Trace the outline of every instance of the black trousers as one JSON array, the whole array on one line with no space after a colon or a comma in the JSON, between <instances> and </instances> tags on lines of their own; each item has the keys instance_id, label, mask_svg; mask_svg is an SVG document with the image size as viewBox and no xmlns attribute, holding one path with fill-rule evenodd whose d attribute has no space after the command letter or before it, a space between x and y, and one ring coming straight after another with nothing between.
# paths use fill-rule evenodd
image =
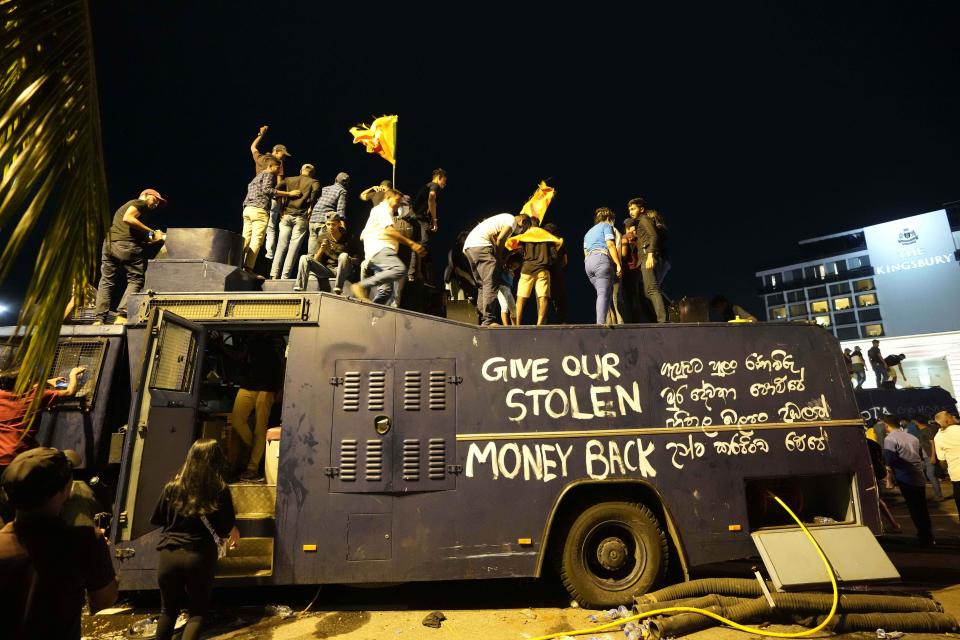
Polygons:
<instances>
[{"instance_id":1,"label":"black trousers","mask_svg":"<svg viewBox=\"0 0 960 640\"><path fill-rule=\"evenodd\" d=\"M957 482L952 482L953 492L953 497L957 507L958 513L960 513L960 481L955 481Z\"/></svg>"},{"instance_id":2,"label":"black trousers","mask_svg":"<svg viewBox=\"0 0 960 640\"><path fill-rule=\"evenodd\" d=\"M127 316L127 302L129 295L139 292L143 286L147 264L147 260L144 255L142 246L130 241L113 241L105 240L102 249L101 276L96 297L95 318L101 321L105 320L110 307L111 299L118 270L122 268L126 273L127 286L117 307L118 315Z\"/></svg>"},{"instance_id":3,"label":"black trousers","mask_svg":"<svg viewBox=\"0 0 960 640\"><path fill-rule=\"evenodd\" d=\"M932 527L925 495L925 485L919 486L898 482L899 488L906 502L910 516L918 533L918 539L922 542L929 542L933 540Z\"/></svg>"},{"instance_id":4,"label":"black trousers","mask_svg":"<svg viewBox=\"0 0 960 640\"><path fill-rule=\"evenodd\" d=\"M643 265L640 270L643 284L643 293L658 323L663 323L667 321L666 311L656 271L656 269L648 269ZM640 259L645 259L642 255Z\"/></svg>"},{"instance_id":5,"label":"black trousers","mask_svg":"<svg viewBox=\"0 0 960 640\"><path fill-rule=\"evenodd\" d=\"M182 632L181 640L195 640L199 638L204 619L209 610L217 556L216 548L211 545L209 549L198 551L181 548L161 550L159 554L158 583L161 592L162 606L156 636L157 640L170 640L173 634L176 620L181 610L188 609L189 618Z\"/></svg>"}]
</instances>

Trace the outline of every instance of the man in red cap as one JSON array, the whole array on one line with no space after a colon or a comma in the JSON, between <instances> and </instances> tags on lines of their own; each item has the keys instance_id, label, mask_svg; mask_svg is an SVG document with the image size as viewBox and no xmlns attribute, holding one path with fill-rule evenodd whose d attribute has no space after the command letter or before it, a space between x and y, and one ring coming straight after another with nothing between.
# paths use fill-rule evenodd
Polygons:
<instances>
[{"instance_id":1,"label":"man in red cap","mask_svg":"<svg viewBox=\"0 0 960 640\"><path fill-rule=\"evenodd\" d=\"M138 293L143 286L147 262L144 249L147 245L162 242L165 238L165 233L147 224L150 220L150 214L159 206L166 204L166 200L156 190L148 188L141 192L139 198L128 201L116 211L102 250L101 277L96 298L95 324L103 324L110 309L117 271L122 268L126 273L127 285L117 308L116 324L126 324L127 300L130 294Z\"/></svg>"}]
</instances>

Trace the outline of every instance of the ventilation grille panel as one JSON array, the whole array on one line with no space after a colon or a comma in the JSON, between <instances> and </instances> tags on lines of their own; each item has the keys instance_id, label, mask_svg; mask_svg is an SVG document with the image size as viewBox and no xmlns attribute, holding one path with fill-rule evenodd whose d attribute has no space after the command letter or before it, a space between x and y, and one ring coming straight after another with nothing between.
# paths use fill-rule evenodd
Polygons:
<instances>
[{"instance_id":1,"label":"ventilation grille panel","mask_svg":"<svg viewBox=\"0 0 960 640\"><path fill-rule=\"evenodd\" d=\"M360 404L360 383L361 377L359 372L353 371L344 373L343 411L358 411Z\"/></svg>"},{"instance_id":2,"label":"ventilation grille panel","mask_svg":"<svg viewBox=\"0 0 960 640\"><path fill-rule=\"evenodd\" d=\"M350 482L355 481L357 477L358 442L354 439L345 439L341 441L339 476L340 480Z\"/></svg>"},{"instance_id":3,"label":"ventilation grille panel","mask_svg":"<svg viewBox=\"0 0 960 640\"><path fill-rule=\"evenodd\" d=\"M421 407L422 375L421 371L406 371L404 378L404 396L403 401L405 411L420 411Z\"/></svg>"},{"instance_id":4,"label":"ventilation grille panel","mask_svg":"<svg viewBox=\"0 0 960 640\"><path fill-rule=\"evenodd\" d=\"M443 438L430 438L428 445L428 477L432 480L443 480L445 476L446 459L445 442Z\"/></svg>"},{"instance_id":5,"label":"ventilation grille panel","mask_svg":"<svg viewBox=\"0 0 960 640\"><path fill-rule=\"evenodd\" d=\"M386 373L383 371L370 371L368 375L368 410L373 411L383 411L385 398L385 385Z\"/></svg>"},{"instance_id":6,"label":"ventilation grille panel","mask_svg":"<svg viewBox=\"0 0 960 640\"><path fill-rule=\"evenodd\" d=\"M431 371L429 375L429 408L432 410L446 410L446 399L447 379L446 372L442 371Z\"/></svg>"},{"instance_id":7,"label":"ventilation grille panel","mask_svg":"<svg viewBox=\"0 0 960 640\"><path fill-rule=\"evenodd\" d=\"M380 482L383 478L383 444L381 440L366 440L365 480L372 482Z\"/></svg>"}]
</instances>

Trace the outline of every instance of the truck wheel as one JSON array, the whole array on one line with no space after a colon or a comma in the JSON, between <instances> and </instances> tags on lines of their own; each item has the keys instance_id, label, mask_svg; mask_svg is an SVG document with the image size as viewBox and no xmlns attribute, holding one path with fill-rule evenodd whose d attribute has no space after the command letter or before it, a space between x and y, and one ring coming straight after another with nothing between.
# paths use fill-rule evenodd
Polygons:
<instances>
[{"instance_id":1,"label":"truck wheel","mask_svg":"<svg viewBox=\"0 0 960 640\"><path fill-rule=\"evenodd\" d=\"M561 578L570 595L581 604L602 608L632 604L634 597L644 594L666 574L668 551L666 537L655 516L645 505L626 502L605 502L590 507L581 513L569 528L561 555L560 570Z\"/></svg>"}]
</instances>

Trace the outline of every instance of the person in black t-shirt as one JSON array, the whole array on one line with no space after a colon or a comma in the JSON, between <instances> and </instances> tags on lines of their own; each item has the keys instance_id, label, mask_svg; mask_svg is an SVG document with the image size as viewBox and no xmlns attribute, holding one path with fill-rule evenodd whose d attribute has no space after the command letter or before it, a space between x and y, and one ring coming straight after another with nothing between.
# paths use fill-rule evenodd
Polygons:
<instances>
[{"instance_id":1,"label":"person in black t-shirt","mask_svg":"<svg viewBox=\"0 0 960 640\"><path fill-rule=\"evenodd\" d=\"M566 245L559 248L550 268L551 273L550 282L551 297L556 314L555 321L559 324L565 324L568 316L568 308L565 272L568 262ZM560 237L557 225L550 223L545 223L543 228L556 237Z\"/></svg>"},{"instance_id":2,"label":"person in black t-shirt","mask_svg":"<svg viewBox=\"0 0 960 640\"><path fill-rule=\"evenodd\" d=\"M91 613L106 608L117 599L118 586L108 547L101 530L90 527L70 527L58 516L69 495L72 481L71 466L63 452L50 448L35 448L18 455L1 476L3 488L16 510L15 520L0 529L0 623L4 637L12 640L61 639L79 640L81 636L81 610L85 593L89 598Z\"/></svg>"},{"instance_id":3,"label":"person in black t-shirt","mask_svg":"<svg viewBox=\"0 0 960 640\"><path fill-rule=\"evenodd\" d=\"M181 636L182 640L195 640L199 638L204 619L209 609L220 539L225 539L227 548L236 548L240 538L230 491L223 477L227 461L216 440L203 438L192 445L177 476L164 487L151 520L152 524L162 527L159 544L158 584L161 592L162 604L156 635L157 640L168 640L173 636L175 622L181 610L187 608L189 617Z\"/></svg>"},{"instance_id":4,"label":"person in black t-shirt","mask_svg":"<svg viewBox=\"0 0 960 640\"><path fill-rule=\"evenodd\" d=\"M117 210L102 249L101 276L97 291L94 324L103 324L109 311L117 272L121 267L126 273L127 285L118 305L116 323L125 324L127 311L126 305L129 295L139 292L143 285L147 263L144 248L148 245L161 242L165 239L165 232L153 229L145 223L154 209L167 202L155 189L145 189L138 198L127 202Z\"/></svg>"},{"instance_id":5,"label":"person in black t-shirt","mask_svg":"<svg viewBox=\"0 0 960 640\"><path fill-rule=\"evenodd\" d=\"M422 265L429 259L429 247L430 235L438 231L438 209L437 205L439 193L447 185L447 174L441 167L433 171L431 180L418 191L412 202L413 222L416 233L414 239L428 250L426 259L416 255L412 257L407 277L411 280L424 278L425 272Z\"/></svg>"},{"instance_id":6,"label":"person in black t-shirt","mask_svg":"<svg viewBox=\"0 0 960 640\"><path fill-rule=\"evenodd\" d=\"M387 179L382 181L379 185L370 187L361 192L359 196L360 200L370 203L372 208L378 205L383 201L386 191L393 188L393 184L391 180Z\"/></svg>"}]
</instances>

